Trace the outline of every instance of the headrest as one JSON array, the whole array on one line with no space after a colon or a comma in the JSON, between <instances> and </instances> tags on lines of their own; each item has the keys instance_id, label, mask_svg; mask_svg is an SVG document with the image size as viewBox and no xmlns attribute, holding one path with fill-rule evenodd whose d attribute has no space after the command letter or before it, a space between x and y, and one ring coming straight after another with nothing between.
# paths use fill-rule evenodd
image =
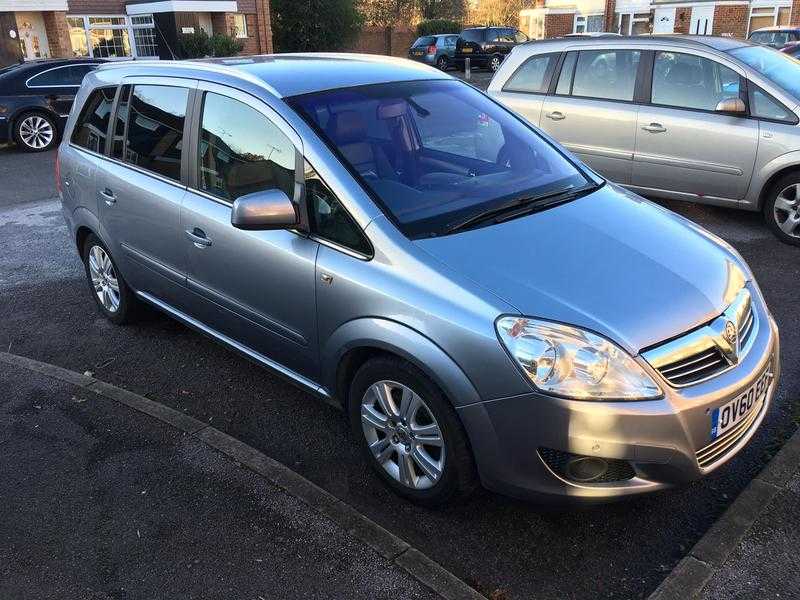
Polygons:
<instances>
[{"instance_id":1,"label":"headrest","mask_svg":"<svg viewBox=\"0 0 800 600\"><path fill-rule=\"evenodd\" d=\"M698 83L701 79L701 72L699 67L685 62L677 62L669 71L667 79L670 83L681 85L690 85Z\"/></svg>"},{"instance_id":2,"label":"headrest","mask_svg":"<svg viewBox=\"0 0 800 600\"><path fill-rule=\"evenodd\" d=\"M395 118L403 116L407 111L408 105L406 101L401 99L395 100L384 100L380 102L377 111L377 118L383 120Z\"/></svg>"},{"instance_id":3,"label":"headrest","mask_svg":"<svg viewBox=\"0 0 800 600\"><path fill-rule=\"evenodd\" d=\"M367 128L366 123L361 114L356 111L342 111L333 115L329 129L329 134L338 145L364 141L367 135Z\"/></svg>"}]
</instances>

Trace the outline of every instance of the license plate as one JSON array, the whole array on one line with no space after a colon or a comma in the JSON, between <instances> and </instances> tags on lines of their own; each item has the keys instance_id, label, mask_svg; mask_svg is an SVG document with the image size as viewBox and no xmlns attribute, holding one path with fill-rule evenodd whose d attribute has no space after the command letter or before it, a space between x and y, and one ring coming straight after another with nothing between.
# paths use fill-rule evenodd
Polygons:
<instances>
[{"instance_id":1,"label":"license plate","mask_svg":"<svg viewBox=\"0 0 800 600\"><path fill-rule=\"evenodd\" d=\"M415 51L411 53L413 54L411 55L417 56L421 56L423 55L423 51Z\"/></svg>"},{"instance_id":2,"label":"license plate","mask_svg":"<svg viewBox=\"0 0 800 600\"><path fill-rule=\"evenodd\" d=\"M473 51L473 49L469 47L466 47L462 49L463 54L464 53L472 53Z\"/></svg>"},{"instance_id":3,"label":"license plate","mask_svg":"<svg viewBox=\"0 0 800 600\"><path fill-rule=\"evenodd\" d=\"M772 371L768 367L749 388L734 399L715 409L711 415L711 439L715 439L725 434L748 417L752 411L760 409L766 395L772 376Z\"/></svg>"}]
</instances>

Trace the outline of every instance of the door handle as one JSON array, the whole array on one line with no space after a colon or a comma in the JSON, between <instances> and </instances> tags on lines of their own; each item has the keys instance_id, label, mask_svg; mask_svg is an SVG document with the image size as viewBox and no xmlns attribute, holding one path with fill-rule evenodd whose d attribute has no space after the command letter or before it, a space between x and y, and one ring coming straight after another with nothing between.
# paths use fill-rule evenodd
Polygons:
<instances>
[{"instance_id":1,"label":"door handle","mask_svg":"<svg viewBox=\"0 0 800 600\"><path fill-rule=\"evenodd\" d=\"M653 133L658 133L665 132L668 130L660 124L654 122L642 127L643 130Z\"/></svg>"},{"instance_id":2,"label":"door handle","mask_svg":"<svg viewBox=\"0 0 800 600\"><path fill-rule=\"evenodd\" d=\"M193 242L194 246L201 249L212 245L212 240L208 238L204 232L200 229L195 227L193 230L186 230L185 232L188 238Z\"/></svg>"},{"instance_id":3,"label":"door handle","mask_svg":"<svg viewBox=\"0 0 800 600\"><path fill-rule=\"evenodd\" d=\"M116 202L116 198L112 191L108 187L99 193L103 198L105 202L108 206L112 206Z\"/></svg>"},{"instance_id":4,"label":"door handle","mask_svg":"<svg viewBox=\"0 0 800 600\"><path fill-rule=\"evenodd\" d=\"M559 111L554 111L549 113L548 114L547 112L546 117L551 119L552 120L557 121L565 119L565 115Z\"/></svg>"}]
</instances>

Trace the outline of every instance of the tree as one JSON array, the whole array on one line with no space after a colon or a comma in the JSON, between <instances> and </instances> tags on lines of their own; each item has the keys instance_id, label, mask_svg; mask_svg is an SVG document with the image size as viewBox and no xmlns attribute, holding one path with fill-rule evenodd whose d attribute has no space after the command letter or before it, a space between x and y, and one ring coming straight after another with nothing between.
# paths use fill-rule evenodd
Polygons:
<instances>
[{"instance_id":1,"label":"tree","mask_svg":"<svg viewBox=\"0 0 800 600\"><path fill-rule=\"evenodd\" d=\"M463 22L467 12L467 5L466 0L417 0L420 15L423 20L445 19L450 21Z\"/></svg>"},{"instance_id":2,"label":"tree","mask_svg":"<svg viewBox=\"0 0 800 600\"><path fill-rule=\"evenodd\" d=\"M530 3L528 0L475 0L471 5L468 16L469 22L473 24L490 25L518 26L520 18L519 14L521 10L528 7Z\"/></svg>"},{"instance_id":3,"label":"tree","mask_svg":"<svg viewBox=\"0 0 800 600\"><path fill-rule=\"evenodd\" d=\"M334 51L346 49L358 34L363 23L362 17L355 5L355 0L270 0L270 10L274 43L277 51L282 52Z\"/></svg>"},{"instance_id":4,"label":"tree","mask_svg":"<svg viewBox=\"0 0 800 600\"><path fill-rule=\"evenodd\" d=\"M385 54L392 55L392 34L395 26L402 23L411 23L415 16L418 0L362 0L361 9L366 22L371 25L383 27L385 35Z\"/></svg>"}]
</instances>

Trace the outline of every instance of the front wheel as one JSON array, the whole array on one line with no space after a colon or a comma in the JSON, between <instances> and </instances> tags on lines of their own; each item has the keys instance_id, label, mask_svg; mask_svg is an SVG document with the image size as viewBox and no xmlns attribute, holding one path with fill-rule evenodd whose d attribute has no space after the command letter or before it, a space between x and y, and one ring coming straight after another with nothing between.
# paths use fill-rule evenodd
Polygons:
<instances>
[{"instance_id":1,"label":"front wheel","mask_svg":"<svg viewBox=\"0 0 800 600\"><path fill-rule=\"evenodd\" d=\"M495 55L490 59L489 64L489 68L492 72L496 72L500 67L502 63L502 57Z\"/></svg>"},{"instance_id":2,"label":"front wheel","mask_svg":"<svg viewBox=\"0 0 800 600\"><path fill-rule=\"evenodd\" d=\"M351 427L371 467L395 493L415 503L426 505L441 505L465 498L477 488L477 475L471 451L463 428L453 408L435 384L411 364L398 358L382 357L370 360L359 369L351 384L348 406Z\"/></svg>"},{"instance_id":3,"label":"front wheel","mask_svg":"<svg viewBox=\"0 0 800 600\"><path fill-rule=\"evenodd\" d=\"M775 235L785 243L800 246L800 172L788 174L777 181L770 191L764 203L763 211L765 219Z\"/></svg>"}]
</instances>

